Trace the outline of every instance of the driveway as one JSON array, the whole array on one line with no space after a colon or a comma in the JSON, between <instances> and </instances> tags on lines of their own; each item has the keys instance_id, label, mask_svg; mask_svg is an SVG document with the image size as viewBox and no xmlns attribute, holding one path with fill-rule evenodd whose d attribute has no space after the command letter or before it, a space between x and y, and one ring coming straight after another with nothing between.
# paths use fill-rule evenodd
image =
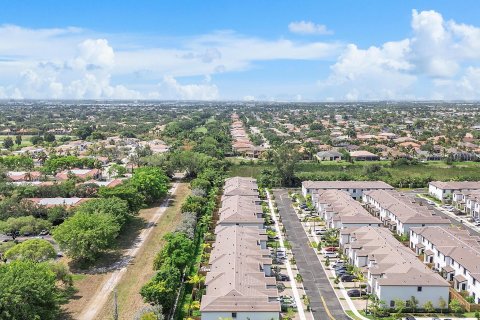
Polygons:
<instances>
[{"instance_id":1,"label":"driveway","mask_svg":"<svg viewBox=\"0 0 480 320\"><path fill-rule=\"evenodd\" d=\"M310 303L314 319L323 320L334 319L338 320L345 319L350 319L344 312L338 299L333 289L330 285L326 274L321 266L314 249L310 247L308 238L292 206L292 202L288 196L288 192L284 190L273 190L273 192L280 216L285 227L288 241L291 243L293 252L299 272L302 275L304 288L306 293L310 299ZM328 312L323 302L322 297L325 302Z\"/></svg>"}]
</instances>

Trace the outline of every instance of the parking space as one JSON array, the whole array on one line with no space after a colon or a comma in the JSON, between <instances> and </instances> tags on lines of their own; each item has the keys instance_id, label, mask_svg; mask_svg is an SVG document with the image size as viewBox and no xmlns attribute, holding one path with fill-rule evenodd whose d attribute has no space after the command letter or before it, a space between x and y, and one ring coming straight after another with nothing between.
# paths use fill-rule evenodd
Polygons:
<instances>
[{"instance_id":1,"label":"parking space","mask_svg":"<svg viewBox=\"0 0 480 320\"><path fill-rule=\"evenodd\" d=\"M285 227L288 240L291 244L294 257L299 271L302 276L306 292L310 299L310 303L314 319L350 319L344 312L340 301L337 297L335 291L330 284L328 278L319 261L315 249L310 246L310 241L305 232L299 218L292 207L292 203L286 190L275 190L274 193L280 216Z\"/></svg>"}]
</instances>

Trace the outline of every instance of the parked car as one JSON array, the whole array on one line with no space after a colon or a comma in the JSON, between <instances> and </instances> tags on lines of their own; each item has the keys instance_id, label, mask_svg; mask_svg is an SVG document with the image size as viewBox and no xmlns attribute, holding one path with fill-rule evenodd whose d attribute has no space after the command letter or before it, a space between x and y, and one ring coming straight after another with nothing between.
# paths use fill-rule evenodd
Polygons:
<instances>
[{"instance_id":1,"label":"parked car","mask_svg":"<svg viewBox=\"0 0 480 320\"><path fill-rule=\"evenodd\" d=\"M349 274L345 274L341 276L340 280L343 282L351 282L356 280L357 278L353 275Z\"/></svg>"},{"instance_id":2,"label":"parked car","mask_svg":"<svg viewBox=\"0 0 480 320\"><path fill-rule=\"evenodd\" d=\"M362 290L354 289L347 291L347 295L350 297L356 297L365 296L366 294L366 292Z\"/></svg>"},{"instance_id":3,"label":"parked car","mask_svg":"<svg viewBox=\"0 0 480 320\"><path fill-rule=\"evenodd\" d=\"M345 274L349 274L347 270L345 269L338 269L340 270L335 270L335 274L338 276L345 275Z\"/></svg>"},{"instance_id":4,"label":"parked car","mask_svg":"<svg viewBox=\"0 0 480 320\"><path fill-rule=\"evenodd\" d=\"M42 230L39 235L44 236L49 234L49 231L47 230Z\"/></svg>"},{"instance_id":5,"label":"parked car","mask_svg":"<svg viewBox=\"0 0 480 320\"><path fill-rule=\"evenodd\" d=\"M332 258L336 258L338 257L338 253L334 252L327 252L323 253L324 257Z\"/></svg>"},{"instance_id":6,"label":"parked car","mask_svg":"<svg viewBox=\"0 0 480 320\"><path fill-rule=\"evenodd\" d=\"M405 317L405 320L416 320L416 318L412 316L409 316Z\"/></svg>"},{"instance_id":7,"label":"parked car","mask_svg":"<svg viewBox=\"0 0 480 320\"><path fill-rule=\"evenodd\" d=\"M322 235L326 233L328 231L325 229L318 229L314 231L316 235Z\"/></svg>"},{"instance_id":8,"label":"parked car","mask_svg":"<svg viewBox=\"0 0 480 320\"><path fill-rule=\"evenodd\" d=\"M288 275L282 274L278 274L276 278L277 278L278 281L290 281L290 279Z\"/></svg>"},{"instance_id":9,"label":"parked car","mask_svg":"<svg viewBox=\"0 0 480 320\"><path fill-rule=\"evenodd\" d=\"M283 292L286 288L286 286L282 283L277 283L277 288L279 292Z\"/></svg>"},{"instance_id":10,"label":"parked car","mask_svg":"<svg viewBox=\"0 0 480 320\"><path fill-rule=\"evenodd\" d=\"M322 249L324 250L322 251L327 252L335 252L339 249L336 247L326 247Z\"/></svg>"}]
</instances>

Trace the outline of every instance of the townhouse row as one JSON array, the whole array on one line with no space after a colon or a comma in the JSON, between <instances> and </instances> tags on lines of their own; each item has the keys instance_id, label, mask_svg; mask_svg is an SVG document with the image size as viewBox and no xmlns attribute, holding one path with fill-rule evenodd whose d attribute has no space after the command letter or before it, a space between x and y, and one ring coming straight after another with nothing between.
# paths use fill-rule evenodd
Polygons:
<instances>
[{"instance_id":1,"label":"townhouse row","mask_svg":"<svg viewBox=\"0 0 480 320\"><path fill-rule=\"evenodd\" d=\"M328 227L341 229L349 227L372 226L383 226L400 235L408 235L410 227L419 227L433 225L449 225L450 221L436 215L432 208L424 206L417 202L413 196L406 195L393 190L392 186L380 181L304 181L302 185L302 192L305 196L309 195L316 210L325 221ZM355 200L362 200L362 204Z\"/></svg>"},{"instance_id":2,"label":"townhouse row","mask_svg":"<svg viewBox=\"0 0 480 320\"><path fill-rule=\"evenodd\" d=\"M441 274L444 278L450 282L455 290L459 292L466 291L473 299L474 303L480 303L480 237L470 235L468 231L454 227L449 227L432 226L428 227L418 227L410 229L410 247L415 253L421 257L425 263L431 266Z\"/></svg>"},{"instance_id":3,"label":"townhouse row","mask_svg":"<svg viewBox=\"0 0 480 320\"><path fill-rule=\"evenodd\" d=\"M379 218L382 222L383 226L400 235L408 235L410 228L415 227L446 225L451 224L450 220L437 216L432 207L422 205L412 196L408 195L392 190L372 190L364 193L362 198L365 208L373 215Z\"/></svg>"},{"instance_id":4,"label":"townhouse row","mask_svg":"<svg viewBox=\"0 0 480 320\"><path fill-rule=\"evenodd\" d=\"M340 246L351 264L360 269L367 275L367 292L374 294L391 308L395 308L396 301L403 300L409 305L412 295L418 302L417 307L421 308L425 303L430 302L436 308L440 308L442 300L448 303L449 299L449 283L439 275L422 263L412 251L397 240L388 229L368 226L357 228L347 228L340 231Z\"/></svg>"},{"instance_id":5,"label":"townhouse row","mask_svg":"<svg viewBox=\"0 0 480 320\"><path fill-rule=\"evenodd\" d=\"M267 241L267 236L262 215L261 201L259 197L258 187L255 179L236 177L226 179L219 213L219 217L215 231L216 237L209 259L209 270L205 279L206 291L202 298L200 310L202 314L202 319L209 320L225 319L248 320L262 320L279 319L281 309L275 277L272 272L272 258L266 245Z\"/></svg>"}]
</instances>

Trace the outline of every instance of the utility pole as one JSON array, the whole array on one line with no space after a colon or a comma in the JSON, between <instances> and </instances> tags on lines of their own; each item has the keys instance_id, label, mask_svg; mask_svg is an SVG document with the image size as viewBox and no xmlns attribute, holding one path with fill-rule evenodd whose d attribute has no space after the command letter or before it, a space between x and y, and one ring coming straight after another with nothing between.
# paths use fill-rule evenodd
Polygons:
<instances>
[{"instance_id":1,"label":"utility pole","mask_svg":"<svg viewBox=\"0 0 480 320\"><path fill-rule=\"evenodd\" d=\"M117 294L117 290L115 287L114 292L114 299L113 304L114 302L113 318L114 320L118 320L119 319L118 312Z\"/></svg>"}]
</instances>

